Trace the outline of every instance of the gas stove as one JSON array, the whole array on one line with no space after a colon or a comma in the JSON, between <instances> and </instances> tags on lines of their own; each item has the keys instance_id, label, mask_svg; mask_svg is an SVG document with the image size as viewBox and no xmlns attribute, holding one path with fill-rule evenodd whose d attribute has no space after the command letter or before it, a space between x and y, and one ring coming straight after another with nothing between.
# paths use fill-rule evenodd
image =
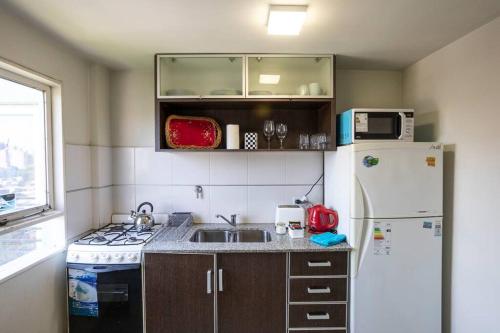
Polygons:
<instances>
[{"instance_id":1,"label":"gas stove","mask_svg":"<svg viewBox=\"0 0 500 333\"><path fill-rule=\"evenodd\" d=\"M68 263L90 264L123 264L140 263L141 257L141 249L154 235L160 231L161 225L154 225L150 231L137 231L133 224L119 223L113 223L103 227L80 239L69 245L68 249L67 260Z\"/></svg>"}]
</instances>

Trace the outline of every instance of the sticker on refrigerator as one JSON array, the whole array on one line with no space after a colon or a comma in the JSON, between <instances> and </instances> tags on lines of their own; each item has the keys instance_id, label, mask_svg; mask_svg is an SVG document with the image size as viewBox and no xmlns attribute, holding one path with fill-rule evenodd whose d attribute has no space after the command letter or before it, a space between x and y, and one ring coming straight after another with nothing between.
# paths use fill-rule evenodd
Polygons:
<instances>
[{"instance_id":1,"label":"sticker on refrigerator","mask_svg":"<svg viewBox=\"0 0 500 333\"><path fill-rule=\"evenodd\" d=\"M368 114L366 113L355 113L355 132L368 132Z\"/></svg>"},{"instance_id":2,"label":"sticker on refrigerator","mask_svg":"<svg viewBox=\"0 0 500 333\"><path fill-rule=\"evenodd\" d=\"M391 237L392 231L391 223L383 222L375 222L374 225L373 235L374 239L374 255L390 255L392 247L391 241L392 235Z\"/></svg>"},{"instance_id":3,"label":"sticker on refrigerator","mask_svg":"<svg viewBox=\"0 0 500 333\"><path fill-rule=\"evenodd\" d=\"M435 167L436 165L436 157L432 156L428 156L427 158L426 156L426 160L427 166L431 167Z\"/></svg>"},{"instance_id":4,"label":"sticker on refrigerator","mask_svg":"<svg viewBox=\"0 0 500 333\"><path fill-rule=\"evenodd\" d=\"M76 269L68 269L68 285L69 309L70 315L92 317L98 317L97 279L97 274Z\"/></svg>"},{"instance_id":5,"label":"sticker on refrigerator","mask_svg":"<svg viewBox=\"0 0 500 333\"><path fill-rule=\"evenodd\" d=\"M442 231L441 224L440 222L436 222L435 224L434 231L434 236L437 237L441 237L442 235Z\"/></svg>"},{"instance_id":6,"label":"sticker on refrigerator","mask_svg":"<svg viewBox=\"0 0 500 333\"><path fill-rule=\"evenodd\" d=\"M372 156L368 155L363 158L363 165L368 168L378 165L379 162L379 158L376 158Z\"/></svg>"}]
</instances>

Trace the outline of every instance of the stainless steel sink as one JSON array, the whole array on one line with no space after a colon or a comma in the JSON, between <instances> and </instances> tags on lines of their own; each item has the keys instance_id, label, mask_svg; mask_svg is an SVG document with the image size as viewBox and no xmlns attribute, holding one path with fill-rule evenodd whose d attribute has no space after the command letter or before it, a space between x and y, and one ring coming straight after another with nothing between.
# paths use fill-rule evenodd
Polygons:
<instances>
[{"instance_id":1,"label":"stainless steel sink","mask_svg":"<svg viewBox=\"0 0 500 333\"><path fill-rule=\"evenodd\" d=\"M271 236L270 232L262 230L238 230L233 233L233 242L267 242L271 241Z\"/></svg>"},{"instance_id":2,"label":"stainless steel sink","mask_svg":"<svg viewBox=\"0 0 500 333\"><path fill-rule=\"evenodd\" d=\"M232 235L230 230L199 230L194 233L194 234L190 239L191 242L231 242Z\"/></svg>"},{"instance_id":3,"label":"stainless steel sink","mask_svg":"<svg viewBox=\"0 0 500 333\"><path fill-rule=\"evenodd\" d=\"M220 230L200 229L195 232L189 241L202 243L207 242L233 243L244 242L267 242L271 241L271 235L269 231L262 230L258 229L242 230Z\"/></svg>"}]
</instances>

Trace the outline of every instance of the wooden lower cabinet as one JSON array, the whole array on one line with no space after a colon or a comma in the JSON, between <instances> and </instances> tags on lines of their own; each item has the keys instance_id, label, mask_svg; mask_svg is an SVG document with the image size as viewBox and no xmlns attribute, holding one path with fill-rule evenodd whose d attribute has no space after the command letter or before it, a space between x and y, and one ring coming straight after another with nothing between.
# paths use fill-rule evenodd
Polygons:
<instances>
[{"instance_id":1,"label":"wooden lower cabinet","mask_svg":"<svg viewBox=\"0 0 500 333\"><path fill-rule=\"evenodd\" d=\"M212 284L207 293L207 282L214 279L214 255L168 254L151 254L147 253L144 260L145 324L147 333L209 333L214 332L214 284ZM206 276L209 271L211 276Z\"/></svg>"},{"instance_id":2,"label":"wooden lower cabinet","mask_svg":"<svg viewBox=\"0 0 500 333\"><path fill-rule=\"evenodd\" d=\"M247 253L237 254L225 253L217 255L218 283L217 301L218 333L281 333L286 331L286 253L259 253L255 254Z\"/></svg>"},{"instance_id":3,"label":"wooden lower cabinet","mask_svg":"<svg viewBox=\"0 0 500 333\"><path fill-rule=\"evenodd\" d=\"M146 333L286 333L286 284L286 253L226 253L214 255L192 254L152 254L146 253L144 259L145 321ZM216 255L217 266L213 264ZM218 315L215 322L215 310Z\"/></svg>"}]
</instances>

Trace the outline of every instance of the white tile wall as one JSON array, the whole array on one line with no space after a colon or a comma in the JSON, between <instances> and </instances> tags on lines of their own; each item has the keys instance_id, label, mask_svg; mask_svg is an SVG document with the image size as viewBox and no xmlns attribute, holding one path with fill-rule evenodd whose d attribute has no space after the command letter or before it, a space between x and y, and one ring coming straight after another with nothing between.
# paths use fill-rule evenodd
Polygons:
<instances>
[{"instance_id":1,"label":"white tile wall","mask_svg":"<svg viewBox=\"0 0 500 333\"><path fill-rule=\"evenodd\" d=\"M117 148L113 148L112 158L112 162L113 168L112 167L113 183L115 185L130 185L135 183L134 176L134 148L121 147Z\"/></svg>"},{"instance_id":2,"label":"white tile wall","mask_svg":"<svg viewBox=\"0 0 500 333\"><path fill-rule=\"evenodd\" d=\"M244 223L249 222L248 215L248 195L246 186L210 186L210 217L208 221L212 223L226 223L215 217L216 214L221 214L229 218L229 215L234 214L238 215L237 223Z\"/></svg>"},{"instance_id":3,"label":"white tile wall","mask_svg":"<svg viewBox=\"0 0 500 333\"><path fill-rule=\"evenodd\" d=\"M248 220L255 223L266 223L274 222L275 207L280 204L291 203L286 201L282 186L248 186Z\"/></svg>"},{"instance_id":4,"label":"white tile wall","mask_svg":"<svg viewBox=\"0 0 500 333\"><path fill-rule=\"evenodd\" d=\"M66 190L73 190L85 188L89 188L91 185L91 154L89 146L75 145L66 145L65 154L65 163L66 185Z\"/></svg>"},{"instance_id":5,"label":"white tile wall","mask_svg":"<svg viewBox=\"0 0 500 333\"><path fill-rule=\"evenodd\" d=\"M278 185L285 184L285 153L277 152L255 152L251 153L248 153L248 185Z\"/></svg>"},{"instance_id":6,"label":"white tile wall","mask_svg":"<svg viewBox=\"0 0 500 333\"><path fill-rule=\"evenodd\" d=\"M171 190L172 192L172 186L145 185L136 185L136 191L135 208L141 203L147 201L153 204L155 213L168 213L172 212L172 207L171 203L172 199Z\"/></svg>"},{"instance_id":7,"label":"white tile wall","mask_svg":"<svg viewBox=\"0 0 500 333\"><path fill-rule=\"evenodd\" d=\"M92 163L92 187L100 187L109 186L113 183L112 174L112 147L93 146L90 147L91 151Z\"/></svg>"},{"instance_id":8,"label":"white tile wall","mask_svg":"<svg viewBox=\"0 0 500 333\"><path fill-rule=\"evenodd\" d=\"M105 187L101 188L96 188L92 189L92 204L93 220L93 224L94 228L100 227L110 223L113 210L113 191L112 187Z\"/></svg>"},{"instance_id":9,"label":"white tile wall","mask_svg":"<svg viewBox=\"0 0 500 333\"><path fill-rule=\"evenodd\" d=\"M210 153L206 152L190 152L188 153L172 153L172 184L177 185L205 185L209 184L210 176Z\"/></svg>"},{"instance_id":10,"label":"white tile wall","mask_svg":"<svg viewBox=\"0 0 500 333\"><path fill-rule=\"evenodd\" d=\"M192 212L196 223L206 222L210 220L210 192L206 186L204 189L203 197L199 199L196 198L193 186L171 186L171 198L172 211L181 212Z\"/></svg>"},{"instance_id":11,"label":"white tile wall","mask_svg":"<svg viewBox=\"0 0 500 333\"><path fill-rule=\"evenodd\" d=\"M209 167L210 173L210 185L240 185L247 184L248 165L247 156L248 154L244 152L231 152L225 153L222 152L218 153L214 153L210 154L210 163Z\"/></svg>"},{"instance_id":12,"label":"white tile wall","mask_svg":"<svg viewBox=\"0 0 500 333\"><path fill-rule=\"evenodd\" d=\"M113 186L112 190L113 204L113 213L119 213L128 214L132 209L136 210L135 199L135 185L119 185L117 186Z\"/></svg>"},{"instance_id":13,"label":"white tile wall","mask_svg":"<svg viewBox=\"0 0 500 333\"><path fill-rule=\"evenodd\" d=\"M194 213L196 222L221 222L215 218L215 214L239 214L239 223L266 222L274 222L275 205L293 202L293 198L298 198L304 195L323 172L323 158L321 152L167 152L154 152L154 148L113 148L113 176L114 182L113 191L113 213L128 213L130 209L135 209L140 202L148 201L152 202L157 213L170 213L176 211L189 211ZM321 181L308 197L315 202L323 202L323 189ZM203 185L203 198L197 200L194 185Z\"/></svg>"},{"instance_id":14,"label":"white tile wall","mask_svg":"<svg viewBox=\"0 0 500 333\"><path fill-rule=\"evenodd\" d=\"M314 184L323 172L323 153L315 152L287 152L285 159L286 160L285 167L285 184ZM319 184L323 184L323 179L321 179Z\"/></svg>"},{"instance_id":15,"label":"white tile wall","mask_svg":"<svg viewBox=\"0 0 500 333\"><path fill-rule=\"evenodd\" d=\"M92 217L92 189L79 190L81 191L68 192L66 195L66 234L68 239L75 237L93 228Z\"/></svg>"},{"instance_id":16,"label":"white tile wall","mask_svg":"<svg viewBox=\"0 0 500 333\"><path fill-rule=\"evenodd\" d=\"M135 148L135 180L136 184L166 185L172 184L172 153L156 153L154 148Z\"/></svg>"}]
</instances>

